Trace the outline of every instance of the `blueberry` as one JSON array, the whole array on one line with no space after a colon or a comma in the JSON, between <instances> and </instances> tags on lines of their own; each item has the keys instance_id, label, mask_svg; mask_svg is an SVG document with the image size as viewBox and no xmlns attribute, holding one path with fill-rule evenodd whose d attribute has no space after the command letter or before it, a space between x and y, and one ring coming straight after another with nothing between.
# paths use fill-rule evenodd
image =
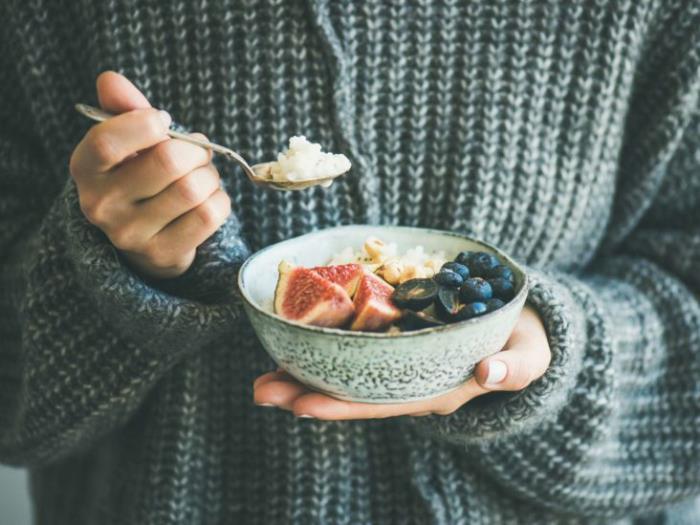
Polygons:
<instances>
[{"instance_id":1,"label":"blueberry","mask_svg":"<svg viewBox=\"0 0 700 525\"><path fill-rule=\"evenodd\" d=\"M463 320L468 319L482 315L487 312L487 305L483 302L476 301L478 302L473 302L466 305L462 308L457 316L459 320Z\"/></svg>"},{"instance_id":2,"label":"blueberry","mask_svg":"<svg viewBox=\"0 0 700 525\"><path fill-rule=\"evenodd\" d=\"M509 267L502 265L498 265L490 270L487 274L488 279L498 278L502 278L506 279L510 281L514 281L514 275L512 271Z\"/></svg>"},{"instance_id":3,"label":"blueberry","mask_svg":"<svg viewBox=\"0 0 700 525\"><path fill-rule=\"evenodd\" d=\"M496 257L486 252L477 252L470 257L468 266L472 275L478 277L487 277L489 272L501 264Z\"/></svg>"},{"instance_id":4,"label":"blueberry","mask_svg":"<svg viewBox=\"0 0 700 525\"><path fill-rule=\"evenodd\" d=\"M505 303L501 300L497 298L493 298L486 301L487 311L490 312L494 311L504 306Z\"/></svg>"},{"instance_id":5,"label":"blueberry","mask_svg":"<svg viewBox=\"0 0 700 525\"><path fill-rule=\"evenodd\" d=\"M439 284L443 286L452 287L459 287L464 281L463 277L459 274L451 270L442 268L438 273L433 276L434 280Z\"/></svg>"},{"instance_id":6,"label":"blueberry","mask_svg":"<svg viewBox=\"0 0 700 525\"><path fill-rule=\"evenodd\" d=\"M460 298L465 303L470 303L476 301L485 301L491 298L493 294L491 286L488 281L478 277L476 278L471 278L466 280L460 288Z\"/></svg>"},{"instance_id":7,"label":"blueberry","mask_svg":"<svg viewBox=\"0 0 700 525\"><path fill-rule=\"evenodd\" d=\"M468 251L463 251L458 254L454 260L454 262L467 266L471 265L471 258L478 252Z\"/></svg>"},{"instance_id":8,"label":"blueberry","mask_svg":"<svg viewBox=\"0 0 700 525\"><path fill-rule=\"evenodd\" d=\"M488 282L491 286L494 296L502 300L507 302L513 298L515 294L514 289L513 282L508 280L504 278L498 278L490 279Z\"/></svg>"},{"instance_id":9,"label":"blueberry","mask_svg":"<svg viewBox=\"0 0 700 525\"><path fill-rule=\"evenodd\" d=\"M464 281L470 277L469 269L466 265L456 262L447 262L442 266L441 270L450 270L460 275Z\"/></svg>"},{"instance_id":10,"label":"blueberry","mask_svg":"<svg viewBox=\"0 0 700 525\"><path fill-rule=\"evenodd\" d=\"M392 300L398 307L413 310L421 310L432 304L436 298L439 287L433 279L425 278L407 280L403 283L398 285L394 290L391 297Z\"/></svg>"},{"instance_id":11,"label":"blueberry","mask_svg":"<svg viewBox=\"0 0 700 525\"><path fill-rule=\"evenodd\" d=\"M457 289L453 288L441 288L438 292L435 307L440 317L448 321L453 320L461 308L461 304L459 301L459 293Z\"/></svg>"}]
</instances>

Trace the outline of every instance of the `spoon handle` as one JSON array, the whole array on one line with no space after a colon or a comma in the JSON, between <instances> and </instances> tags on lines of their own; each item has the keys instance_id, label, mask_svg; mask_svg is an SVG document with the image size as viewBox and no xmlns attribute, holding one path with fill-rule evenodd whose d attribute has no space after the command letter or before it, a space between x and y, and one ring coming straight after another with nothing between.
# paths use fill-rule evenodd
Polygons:
<instances>
[{"instance_id":1,"label":"spoon handle","mask_svg":"<svg viewBox=\"0 0 700 525\"><path fill-rule=\"evenodd\" d=\"M181 140L213 151L224 155L232 159L241 166L248 177L254 176L253 171L245 160L238 154L234 151L221 145L197 138L184 133L172 130L168 130L166 134L172 138ZM115 116L115 115L98 108L86 104L78 103L74 106L78 112L91 119L98 122L102 122Z\"/></svg>"}]
</instances>

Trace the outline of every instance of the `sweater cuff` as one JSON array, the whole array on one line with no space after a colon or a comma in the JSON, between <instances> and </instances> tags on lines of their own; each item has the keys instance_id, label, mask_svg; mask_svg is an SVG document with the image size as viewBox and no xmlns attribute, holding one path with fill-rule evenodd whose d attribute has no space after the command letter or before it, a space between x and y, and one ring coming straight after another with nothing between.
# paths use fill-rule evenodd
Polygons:
<instances>
[{"instance_id":1,"label":"sweater cuff","mask_svg":"<svg viewBox=\"0 0 700 525\"><path fill-rule=\"evenodd\" d=\"M200 346L222 335L243 313L236 295L236 276L238 269L250 252L240 238L238 221L233 217L202 245L191 268L181 277L167 281L147 281L129 269L122 261L117 251L102 232L87 221L80 210L77 190L70 179L44 227L42 245L45 251L63 237L67 262L74 267L83 296L93 303L100 316L124 338L138 343L141 347L154 345L159 348Z\"/></svg>"},{"instance_id":2,"label":"sweater cuff","mask_svg":"<svg viewBox=\"0 0 700 525\"><path fill-rule=\"evenodd\" d=\"M569 288L565 287L556 275L528 269L530 286L527 303L540 315L547 333L552 354L550 366L541 378L532 382L527 388L517 392L494 392L479 397L469 402L452 414L445 416L436 415L408 418L409 424L415 425L419 431L441 438L456 444L477 444L483 442L492 442L516 433L526 432L535 426L555 417L561 407L565 404L582 364L583 352L586 342L586 320L580 303Z\"/></svg>"},{"instance_id":3,"label":"sweater cuff","mask_svg":"<svg viewBox=\"0 0 700 525\"><path fill-rule=\"evenodd\" d=\"M211 236L197 248L196 256L188 271L177 277L163 280L142 278L145 283L170 295L179 297L206 304L212 304L228 302L239 302L240 292L236 284L238 271L242 263L250 253L246 243L242 240L239 221L235 215L231 214L225 223Z\"/></svg>"}]
</instances>

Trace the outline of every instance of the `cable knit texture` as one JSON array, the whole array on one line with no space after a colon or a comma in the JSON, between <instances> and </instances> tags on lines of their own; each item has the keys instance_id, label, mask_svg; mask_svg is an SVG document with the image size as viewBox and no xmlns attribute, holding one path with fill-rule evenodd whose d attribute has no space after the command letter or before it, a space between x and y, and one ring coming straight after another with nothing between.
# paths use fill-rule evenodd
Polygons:
<instances>
[{"instance_id":1,"label":"cable knit texture","mask_svg":"<svg viewBox=\"0 0 700 525\"><path fill-rule=\"evenodd\" d=\"M700 6L687 0L552 1L154 0L5 1L0 6L0 338L0 461L29 466L39 524L447 524L700 523L700 287ZM451 415L352 422L311 421L252 404L252 380L273 368L242 313L234 282L238 267L251 251L311 230L348 223L403 224L465 232L500 246L529 267L533 282L529 300L542 316L554 355L548 373L521 392L483 396ZM95 103L94 78L105 69L117 69L132 79L155 105L168 109L177 121L233 147L253 161L272 158L292 134L302 134L350 157L355 169L330 188L291 193L268 192L250 185L230 163L218 166L233 201L234 217L201 247L193 266L182 278L149 283L130 271L103 235L82 218L67 167L70 153L90 125L71 108L78 101Z\"/></svg>"}]
</instances>

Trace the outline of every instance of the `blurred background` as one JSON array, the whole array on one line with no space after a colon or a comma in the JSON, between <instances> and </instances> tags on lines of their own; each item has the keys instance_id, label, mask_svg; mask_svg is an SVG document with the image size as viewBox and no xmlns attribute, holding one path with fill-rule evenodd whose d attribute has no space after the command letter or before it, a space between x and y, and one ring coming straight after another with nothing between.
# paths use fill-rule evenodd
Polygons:
<instances>
[{"instance_id":1,"label":"blurred background","mask_svg":"<svg viewBox=\"0 0 700 525\"><path fill-rule=\"evenodd\" d=\"M0 525L31 525L30 509L25 471L20 469L16 469L0 466Z\"/></svg>"}]
</instances>

